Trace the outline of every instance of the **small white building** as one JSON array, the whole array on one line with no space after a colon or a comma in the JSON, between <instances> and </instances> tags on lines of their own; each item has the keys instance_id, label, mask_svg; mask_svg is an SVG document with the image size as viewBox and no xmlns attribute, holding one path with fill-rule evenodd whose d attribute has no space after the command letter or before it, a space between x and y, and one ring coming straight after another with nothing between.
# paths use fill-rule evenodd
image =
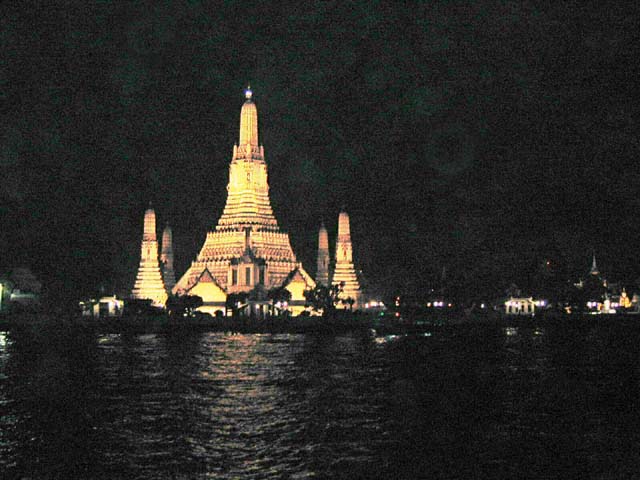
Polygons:
<instances>
[{"instance_id":1,"label":"small white building","mask_svg":"<svg viewBox=\"0 0 640 480\"><path fill-rule=\"evenodd\" d=\"M92 299L88 301L80 302L80 306L82 315L96 318L107 317L117 317L122 315L124 307L124 301L114 296L101 297L99 300Z\"/></svg>"},{"instance_id":2,"label":"small white building","mask_svg":"<svg viewBox=\"0 0 640 480\"><path fill-rule=\"evenodd\" d=\"M364 303L364 311L367 312L373 312L377 313L386 311L387 309L384 303L380 300L372 300L370 299Z\"/></svg>"},{"instance_id":3,"label":"small white building","mask_svg":"<svg viewBox=\"0 0 640 480\"><path fill-rule=\"evenodd\" d=\"M532 297L522 298L510 297L505 303L505 313L508 315L514 315L533 316L535 313L536 303Z\"/></svg>"}]
</instances>

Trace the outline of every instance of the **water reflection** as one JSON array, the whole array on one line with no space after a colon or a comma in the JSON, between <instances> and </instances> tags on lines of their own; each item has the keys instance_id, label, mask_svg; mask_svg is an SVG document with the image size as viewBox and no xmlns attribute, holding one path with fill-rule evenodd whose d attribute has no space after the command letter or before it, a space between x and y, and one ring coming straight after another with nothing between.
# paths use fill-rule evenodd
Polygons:
<instances>
[{"instance_id":1,"label":"water reflection","mask_svg":"<svg viewBox=\"0 0 640 480\"><path fill-rule=\"evenodd\" d=\"M3 443L3 457L8 459L5 470L9 477L22 475L37 478L47 477L60 478L66 475L84 477L98 459L95 447L97 440L94 427L95 413L92 387L95 383L94 371L95 359L95 341L82 330L28 329L10 333L4 368L6 379L2 384L4 405L2 419Z\"/></svg>"},{"instance_id":2,"label":"water reflection","mask_svg":"<svg viewBox=\"0 0 640 480\"><path fill-rule=\"evenodd\" d=\"M0 466L9 478L350 478L537 478L567 476L596 479L603 470L620 479L640 468L640 429L635 407L640 391L639 327L617 328L601 325L582 328L566 326L518 327L514 335L499 327L440 328L430 336L404 335L379 339L371 335L239 335L175 332L159 335L101 335L69 329L27 330L6 335L0 346Z\"/></svg>"}]
</instances>

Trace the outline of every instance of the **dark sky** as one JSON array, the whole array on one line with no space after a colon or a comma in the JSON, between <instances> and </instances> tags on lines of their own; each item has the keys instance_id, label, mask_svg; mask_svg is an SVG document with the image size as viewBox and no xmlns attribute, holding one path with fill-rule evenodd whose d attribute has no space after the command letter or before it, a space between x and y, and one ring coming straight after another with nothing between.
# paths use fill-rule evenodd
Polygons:
<instances>
[{"instance_id":1,"label":"dark sky","mask_svg":"<svg viewBox=\"0 0 640 480\"><path fill-rule=\"evenodd\" d=\"M144 208L152 200L161 226L167 220L174 229L177 268L180 274L197 254L207 230L214 226L224 206L229 162L237 134L243 87L251 81L260 117L260 133L269 170L272 203L279 222L289 233L295 252L312 274L315 270L317 227L323 218L334 238L339 207L345 205L351 216L354 255L369 284L384 290L420 291L434 284L445 265L449 281L460 292L499 292L512 282L527 287L543 259L550 258L567 277L587 271L593 250L605 275L635 285L640 275L638 81L638 15L622 2L532 2L527 0L471 2L270 2L262 7L251 2L62 2L44 7L41 2L2 2L0 17L0 163L0 242L3 267L29 263L50 288L63 292L91 293L99 286L130 290L137 266Z\"/></svg>"}]
</instances>

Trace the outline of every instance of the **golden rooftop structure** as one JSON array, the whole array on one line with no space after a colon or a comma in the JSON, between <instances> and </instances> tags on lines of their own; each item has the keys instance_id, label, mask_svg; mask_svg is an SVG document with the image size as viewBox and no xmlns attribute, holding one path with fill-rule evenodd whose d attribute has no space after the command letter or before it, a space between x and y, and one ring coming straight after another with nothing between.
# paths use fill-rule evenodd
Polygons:
<instances>
[{"instance_id":1,"label":"golden rooftop structure","mask_svg":"<svg viewBox=\"0 0 640 480\"><path fill-rule=\"evenodd\" d=\"M335 255L336 259L335 268L331 282L335 285L344 282L343 290L339 296L342 301L351 298L354 302L353 307L358 308L362 299L362 294L353 262L352 247L350 232L349 216L344 210L339 213L338 232Z\"/></svg>"},{"instance_id":2,"label":"golden rooftop structure","mask_svg":"<svg viewBox=\"0 0 640 480\"><path fill-rule=\"evenodd\" d=\"M131 298L136 299L150 299L153 306L164 306L167 299L167 293L163 281L158 260L158 245L156 235L156 220L155 211L150 207L146 210L144 218L143 238L141 244L141 259L134 287L131 294Z\"/></svg>"},{"instance_id":3,"label":"golden rooftop structure","mask_svg":"<svg viewBox=\"0 0 640 480\"><path fill-rule=\"evenodd\" d=\"M291 312L298 313L304 308L304 299L300 292L305 288L313 288L316 284L297 260L290 244L288 234L281 230L270 205L268 178L263 146L259 144L257 108L252 99L252 92L249 87L245 93L246 99L241 109L239 143L234 146L230 165L226 204L215 228L207 234L205 241L196 259L172 289L175 294L193 294L197 291L204 295L202 310L212 312L219 308L223 294L246 292L256 289L268 290L277 287L286 286L292 294L291 304L299 306ZM206 282L207 288L196 288L199 282Z\"/></svg>"}]
</instances>

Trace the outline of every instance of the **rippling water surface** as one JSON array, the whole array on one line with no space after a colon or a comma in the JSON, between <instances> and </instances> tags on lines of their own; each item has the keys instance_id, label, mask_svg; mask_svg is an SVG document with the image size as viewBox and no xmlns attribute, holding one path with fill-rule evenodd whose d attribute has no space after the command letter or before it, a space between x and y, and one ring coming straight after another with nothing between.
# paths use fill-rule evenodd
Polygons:
<instances>
[{"instance_id":1,"label":"rippling water surface","mask_svg":"<svg viewBox=\"0 0 640 480\"><path fill-rule=\"evenodd\" d=\"M640 327L600 323L580 326L548 326L544 328L451 327L415 336L377 337L373 334L329 335L238 335L214 333L131 335L98 335L71 329L42 329L0 334L0 471L7 478L138 478L142 479L199 478L506 478L638 478L640 470L640 417Z\"/></svg>"}]
</instances>

